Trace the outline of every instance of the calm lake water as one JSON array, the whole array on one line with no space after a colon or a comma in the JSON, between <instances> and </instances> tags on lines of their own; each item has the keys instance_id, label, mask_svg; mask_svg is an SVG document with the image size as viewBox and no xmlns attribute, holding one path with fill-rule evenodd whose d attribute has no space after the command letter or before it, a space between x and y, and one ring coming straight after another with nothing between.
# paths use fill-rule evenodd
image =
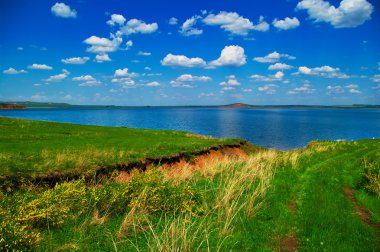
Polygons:
<instances>
[{"instance_id":1,"label":"calm lake water","mask_svg":"<svg viewBox=\"0 0 380 252\"><path fill-rule=\"evenodd\" d=\"M299 109L277 108L254 109L192 108L100 108L92 109L72 108L68 109L35 109L0 111L0 116L4 116L37 120L41 120L110 126L123 126L136 128L163 129L186 131L215 137L236 138L242 138L261 146L279 149L289 149L303 147L311 140L320 139L341 139L352 140L370 138L380 138L380 109L319 109L315 108Z\"/></svg>"}]
</instances>

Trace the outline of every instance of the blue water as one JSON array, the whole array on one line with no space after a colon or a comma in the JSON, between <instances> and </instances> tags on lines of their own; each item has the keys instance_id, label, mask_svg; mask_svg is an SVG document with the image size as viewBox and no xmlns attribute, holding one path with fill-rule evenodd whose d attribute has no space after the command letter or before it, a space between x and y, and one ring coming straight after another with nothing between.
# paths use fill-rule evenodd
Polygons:
<instances>
[{"instance_id":1,"label":"blue water","mask_svg":"<svg viewBox=\"0 0 380 252\"><path fill-rule=\"evenodd\" d=\"M187 131L209 136L231 138L242 138L261 146L279 149L289 149L303 147L311 140L320 139L339 139L352 140L370 138L380 138L380 109L320 109L314 108L300 109L278 108L253 109L191 108L114 108L90 109L77 108L73 109L37 109L0 111L0 116L73 123L112 126L123 126L136 128L163 129Z\"/></svg>"}]
</instances>

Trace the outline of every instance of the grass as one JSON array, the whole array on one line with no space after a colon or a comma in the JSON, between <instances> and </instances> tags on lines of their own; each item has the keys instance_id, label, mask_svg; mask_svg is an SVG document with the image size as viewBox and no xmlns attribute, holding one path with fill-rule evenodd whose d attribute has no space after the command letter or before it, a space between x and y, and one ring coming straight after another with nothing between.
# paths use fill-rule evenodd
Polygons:
<instances>
[{"instance_id":1,"label":"grass","mask_svg":"<svg viewBox=\"0 0 380 252\"><path fill-rule=\"evenodd\" d=\"M99 184L91 185L78 181L64 182L53 188L43 188L30 184L13 193L0 193L0 232L6 240L0 241L0 249L7 250L8 246L39 251L53 250L110 251L292 251L292 247L301 251L380 251L379 231L375 226L380 224L380 196L379 192L380 162L380 139L355 141L312 141L307 148L283 152L274 150L258 149L245 155L229 155L212 157L199 168L189 163L179 167L178 173L163 167L153 167L144 173L134 172L128 182L119 183L111 178ZM357 212L357 204L369 214L370 224L363 220ZM343 193L343 188L351 188L356 198L355 203Z\"/></svg>"},{"instance_id":2,"label":"grass","mask_svg":"<svg viewBox=\"0 0 380 252\"><path fill-rule=\"evenodd\" d=\"M146 158L157 158L174 155L183 152L189 153L213 146L224 144L238 144L240 140L209 138L183 132L137 129L113 127L101 127L49 122L12 119L0 117L0 175L28 174L32 175L45 174L51 172L67 172L75 170L79 173L94 172L98 167L137 161Z\"/></svg>"}]
</instances>

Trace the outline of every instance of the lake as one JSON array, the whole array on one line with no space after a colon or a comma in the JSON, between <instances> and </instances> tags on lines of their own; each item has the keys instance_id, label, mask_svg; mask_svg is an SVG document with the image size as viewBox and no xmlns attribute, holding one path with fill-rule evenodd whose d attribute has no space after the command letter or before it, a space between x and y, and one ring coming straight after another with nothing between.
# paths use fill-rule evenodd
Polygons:
<instances>
[{"instance_id":1,"label":"lake","mask_svg":"<svg viewBox=\"0 0 380 252\"><path fill-rule=\"evenodd\" d=\"M109 126L121 126L137 128L177 130L186 131L209 136L229 138L242 138L261 146L284 150L303 147L310 141L318 139L338 139L353 140L369 138L380 138L380 109L345 109L323 108L263 108L257 109L243 108L126 108L71 108L67 109L38 109L16 110L0 110L0 116L40 120Z\"/></svg>"}]
</instances>

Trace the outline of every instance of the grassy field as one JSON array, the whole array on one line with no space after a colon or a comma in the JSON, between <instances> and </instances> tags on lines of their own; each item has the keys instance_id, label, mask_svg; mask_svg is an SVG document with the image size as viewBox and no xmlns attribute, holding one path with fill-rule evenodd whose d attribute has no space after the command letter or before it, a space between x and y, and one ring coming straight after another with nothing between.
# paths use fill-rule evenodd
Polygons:
<instances>
[{"instance_id":1,"label":"grassy field","mask_svg":"<svg viewBox=\"0 0 380 252\"><path fill-rule=\"evenodd\" d=\"M60 123L14 119L0 117L0 175L26 174L31 175L46 174L50 172L63 172L92 173L101 166L109 166L115 164L134 162L146 158L156 158L173 155L183 152L189 153L213 146L239 143L240 140L222 139L209 138L183 132L136 129L127 128L90 126Z\"/></svg>"},{"instance_id":2,"label":"grassy field","mask_svg":"<svg viewBox=\"0 0 380 252\"><path fill-rule=\"evenodd\" d=\"M39 251L64 251L69 250L92 251L302 251L380 251L380 139L347 142L343 141L312 141L307 148L285 152L265 149L258 149L237 155L233 153L223 155L211 154L201 162L192 162L173 167L153 167L142 173L135 171L122 183L116 181L120 174L116 172L107 180L97 184L88 184L81 180L60 183L53 188L36 186L27 182L17 191L0 193L0 250L20 249Z\"/></svg>"}]
</instances>

